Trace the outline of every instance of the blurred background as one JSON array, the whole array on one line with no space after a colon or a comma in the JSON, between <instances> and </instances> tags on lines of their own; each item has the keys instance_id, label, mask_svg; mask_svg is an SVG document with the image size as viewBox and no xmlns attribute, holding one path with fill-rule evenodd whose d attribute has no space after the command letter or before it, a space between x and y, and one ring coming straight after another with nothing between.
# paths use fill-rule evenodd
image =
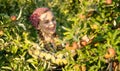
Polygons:
<instances>
[{"instance_id":1,"label":"blurred background","mask_svg":"<svg viewBox=\"0 0 120 71\"><path fill-rule=\"evenodd\" d=\"M79 44L83 46L82 47L76 50L77 57L75 60L70 53L67 59L65 59L69 62L65 65L60 67L60 71L112 71L119 71L120 69L120 17L120 1L118 0L0 0L0 71L44 71L48 70L48 66L50 66L44 61L40 61L32 57L28 54L28 50L31 46L32 47L31 43L38 43L38 37L37 32L29 20L29 18L33 11L37 8L42 7L46 7L50 8L53 12L56 18L57 22L57 33L63 41L68 43L71 45L64 47L64 48L69 51L70 50L74 50L76 44L72 45L74 42L81 43ZM84 39L82 37L86 36Z\"/></svg>"}]
</instances>

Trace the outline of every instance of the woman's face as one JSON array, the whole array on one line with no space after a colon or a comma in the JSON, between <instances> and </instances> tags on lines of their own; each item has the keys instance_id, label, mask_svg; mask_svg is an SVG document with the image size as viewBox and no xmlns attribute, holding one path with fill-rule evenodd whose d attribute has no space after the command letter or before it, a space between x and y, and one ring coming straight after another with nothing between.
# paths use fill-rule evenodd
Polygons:
<instances>
[{"instance_id":1,"label":"woman's face","mask_svg":"<svg viewBox=\"0 0 120 71\"><path fill-rule=\"evenodd\" d=\"M48 11L44 13L40 16L40 22L39 27L41 30L43 32L49 35L50 34L54 34L56 30L56 21L52 12L50 11Z\"/></svg>"}]
</instances>

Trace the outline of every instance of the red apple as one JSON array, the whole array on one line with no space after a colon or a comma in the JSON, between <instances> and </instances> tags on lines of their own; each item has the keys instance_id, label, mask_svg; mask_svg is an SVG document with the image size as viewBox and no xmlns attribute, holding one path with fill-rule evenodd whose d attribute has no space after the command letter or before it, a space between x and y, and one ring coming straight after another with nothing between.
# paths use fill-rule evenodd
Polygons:
<instances>
[{"instance_id":1,"label":"red apple","mask_svg":"<svg viewBox=\"0 0 120 71\"><path fill-rule=\"evenodd\" d=\"M112 4L112 0L106 0L106 4Z\"/></svg>"},{"instance_id":2,"label":"red apple","mask_svg":"<svg viewBox=\"0 0 120 71\"><path fill-rule=\"evenodd\" d=\"M12 16L10 17L12 21L16 21L16 16Z\"/></svg>"}]
</instances>

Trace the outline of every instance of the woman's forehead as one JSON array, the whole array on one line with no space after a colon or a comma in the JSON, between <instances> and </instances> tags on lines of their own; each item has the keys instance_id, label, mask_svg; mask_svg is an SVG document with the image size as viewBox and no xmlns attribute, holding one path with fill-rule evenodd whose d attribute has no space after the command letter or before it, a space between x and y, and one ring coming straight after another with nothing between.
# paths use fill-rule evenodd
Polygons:
<instances>
[{"instance_id":1,"label":"woman's forehead","mask_svg":"<svg viewBox=\"0 0 120 71\"><path fill-rule=\"evenodd\" d=\"M50 11L48 11L46 12L42 14L41 13L40 20L44 21L45 20L52 20L54 17L53 13Z\"/></svg>"}]
</instances>

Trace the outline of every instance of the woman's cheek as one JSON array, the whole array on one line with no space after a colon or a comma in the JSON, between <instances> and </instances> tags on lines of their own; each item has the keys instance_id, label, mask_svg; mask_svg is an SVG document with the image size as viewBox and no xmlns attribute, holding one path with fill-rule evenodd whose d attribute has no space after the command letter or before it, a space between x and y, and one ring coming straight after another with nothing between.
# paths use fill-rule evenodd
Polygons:
<instances>
[{"instance_id":1,"label":"woman's cheek","mask_svg":"<svg viewBox=\"0 0 120 71\"><path fill-rule=\"evenodd\" d=\"M54 21L55 26L56 25L56 21Z\"/></svg>"},{"instance_id":2,"label":"woman's cheek","mask_svg":"<svg viewBox=\"0 0 120 71\"><path fill-rule=\"evenodd\" d=\"M46 24L42 27L47 28L49 27L48 24Z\"/></svg>"}]
</instances>

